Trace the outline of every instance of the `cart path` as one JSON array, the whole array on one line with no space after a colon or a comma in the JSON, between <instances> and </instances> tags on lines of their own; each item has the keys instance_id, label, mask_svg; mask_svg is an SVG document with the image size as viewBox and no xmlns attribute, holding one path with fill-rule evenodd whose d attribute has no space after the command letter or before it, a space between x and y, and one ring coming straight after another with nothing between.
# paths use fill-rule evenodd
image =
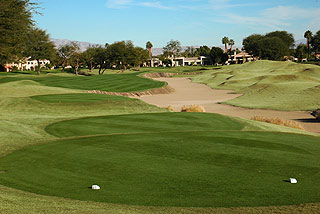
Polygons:
<instances>
[{"instance_id":1,"label":"cart path","mask_svg":"<svg viewBox=\"0 0 320 214\"><path fill-rule=\"evenodd\" d=\"M168 94L161 94L149 96L143 96L138 98L148 103L161 107L173 106L179 112L182 106L196 104L203 106L207 112L215 113L249 119L254 116L261 116L269 118L277 117L288 120L294 120L302 124L303 127L308 131L320 134L320 122L316 121L313 116L311 116L309 112L303 111L280 111L272 110L254 109L250 109L221 104L217 103L225 101L241 96L238 94L230 94L231 90L219 90L213 89L204 84L194 83L189 78L157 78L156 80L167 82L169 86L175 89L175 92Z\"/></svg>"}]
</instances>

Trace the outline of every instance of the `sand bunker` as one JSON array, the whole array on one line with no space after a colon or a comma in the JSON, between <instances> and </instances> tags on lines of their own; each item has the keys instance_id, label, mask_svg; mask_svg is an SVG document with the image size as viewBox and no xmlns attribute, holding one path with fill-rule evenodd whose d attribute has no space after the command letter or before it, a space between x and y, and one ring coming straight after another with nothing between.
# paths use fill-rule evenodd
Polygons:
<instances>
[{"instance_id":1,"label":"sand bunker","mask_svg":"<svg viewBox=\"0 0 320 214\"><path fill-rule=\"evenodd\" d=\"M277 117L288 120L294 120L301 123L307 132L308 131L320 134L320 123L311 116L309 112L301 111L277 111L273 110L251 109L231 106L218 103L235 98L242 95L232 93L230 90L215 90L203 84L195 83L191 82L191 80L187 78L158 78L157 80L168 82L168 86L174 89L174 92L169 94L153 94L153 96L143 96L138 98L148 103L161 107L173 106L176 111L180 110L182 106L197 104L202 106L205 108L206 112L217 113L224 115L232 116L249 119L255 116L261 116L271 118Z\"/></svg>"}]
</instances>

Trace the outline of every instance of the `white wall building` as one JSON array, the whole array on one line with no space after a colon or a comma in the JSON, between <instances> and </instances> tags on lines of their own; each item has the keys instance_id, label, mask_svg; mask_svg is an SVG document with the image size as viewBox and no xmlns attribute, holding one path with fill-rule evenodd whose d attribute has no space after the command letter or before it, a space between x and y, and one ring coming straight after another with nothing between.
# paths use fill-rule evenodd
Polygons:
<instances>
[{"instance_id":1,"label":"white wall building","mask_svg":"<svg viewBox=\"0 0 320 214\"><path fill-rule=\"evenodd\" d=\"M193 57L189 58L183 57L177 57L175 58L171 57L172 65L175 66L182 66L199 65L205 65L205 61L207 60L207 57L201 56L199 57Z\"/></svg>"},{"instance_id":2,"label":"white wall building","mask_svg":"<svg viewBox=\"0 0 320 214\"><path fill-rule=\"evenodd\" d=\"M36 70L34 69L38 66L38 62L35 60L28 60L31 58L27 58L23 60L22 60L18 63L10 63L5 65L5 67L7 70L7 71L11 70L15 67L19 69L20 70ZM40 64L41 68L47 66L45 65L50 64L50 61L45 59L46 60L40 60Z\"/></svg>"},{"instance_id":3,"label":"white wall building","mask_svg":"<svg viewBox=\"0 0 320 214\"><path fill-rule=\"evenodd\" d=\"M250 62L256 60L253 56L245 52L241 52L237 54L235 51L234 54L228 59L227 64L242 64L246 62Z\"/></svg>"}]
</instances>

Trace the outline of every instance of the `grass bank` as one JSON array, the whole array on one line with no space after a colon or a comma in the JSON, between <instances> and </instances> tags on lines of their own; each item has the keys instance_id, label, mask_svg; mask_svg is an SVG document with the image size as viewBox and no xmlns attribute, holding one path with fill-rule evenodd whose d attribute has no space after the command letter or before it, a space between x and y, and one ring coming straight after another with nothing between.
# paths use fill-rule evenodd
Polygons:
<instances>
[{"instance_id":1,"label":"grass bank","mask_svg":"<svg viewBox=\"0 0 320 214\"><path fill-rule=\"evenodd\" d=\"M296 110L312 110L320 107L320 67L313 65L306 65L289 62L261 61L257 61L239 65L224 66L222 69L214 71L210 71L192 78L193 82L204 83L213 88L218 89L232 89L237 93L244 94L241 97L225 102L227 104L249 108L256 108L280 110L287 110L291 111Z\"/></svg>"}]
</instances>

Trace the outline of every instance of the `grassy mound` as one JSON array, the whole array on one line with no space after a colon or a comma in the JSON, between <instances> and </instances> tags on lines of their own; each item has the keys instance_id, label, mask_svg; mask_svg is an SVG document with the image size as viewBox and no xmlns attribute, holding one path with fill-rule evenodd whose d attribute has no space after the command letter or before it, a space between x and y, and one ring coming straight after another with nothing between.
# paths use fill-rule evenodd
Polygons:
<instances>
[{"instance_id":1,"label":"grassy mound","mask_svg":"<svg viewBox=\"0 0 320 214\"><path fill-rule=\"evenodd\" d=\"M48 126L45 130L59 137L69 137L46 144L30 146L1 158L0 163L0 184L30 192L74 199L124 204L163 206L206 207L263 206L318 202L320 195L319 155L320 150L319 137L269 132L243 132L244 124L219 115L200 113L162 113L96 117L65 121ZM293 185L284 181L291 177L296 177L300 183ZM88 189L93 184L98 184L102 188L99 192Z\"/></svg>"},{"instance_id":2,"label":"grassy mound","mask_svg":"<svg viewBox=\"0 0 320 214\"><path fill-rule=\"evenodd\" d=\"M185 113L157 113L153 114L140 114L120 115L100 117L92 117L75 120L69 120L53 124L46 127L48 133L58 137L72 137L79 136L102 135L109 135L123 133L142 133L173 132L179 132L183 131L187 132L192 131L225 130L241 130L244 126L240 123L220 115L196 113L191 114Z\"/></svg>"},{"instance_id":3,"label":"grassy mound","mask_svg":"<svg viewBox=\"0 0 320 214\"><path fill-rule=\"evenodd\" d=\"M313 65L306 65L288 62L260 61L252 62L241 65L235 65L223 67L222 69L210 72L194 77L193 81L206 84L213 88L222 89L231 89L238 93L243 94L243 96L224 103L228 104L250 108L259 108L281 110L312 110L320 107L320 67Z\"/></svg>"},{"instance_id":4,"label":"grassy mound","mask_svg":"<svg viewBox=\"0 0 320 214\"><path fill-rule=\"evenodd\" d=\"M66 88L70 89L93 90L97 90L115 92L123 92L144 91L156 88L160 88L166 85L166 83L144 78L137 76L137 73L133 73L129 74L115 74L105 75L85 76L63 75L44 75L39 77L28 75L18 75L7 77L0 78L0 84L15 81L30 80L35 81L45 86Z\"/></svg>"}]
</instances>

